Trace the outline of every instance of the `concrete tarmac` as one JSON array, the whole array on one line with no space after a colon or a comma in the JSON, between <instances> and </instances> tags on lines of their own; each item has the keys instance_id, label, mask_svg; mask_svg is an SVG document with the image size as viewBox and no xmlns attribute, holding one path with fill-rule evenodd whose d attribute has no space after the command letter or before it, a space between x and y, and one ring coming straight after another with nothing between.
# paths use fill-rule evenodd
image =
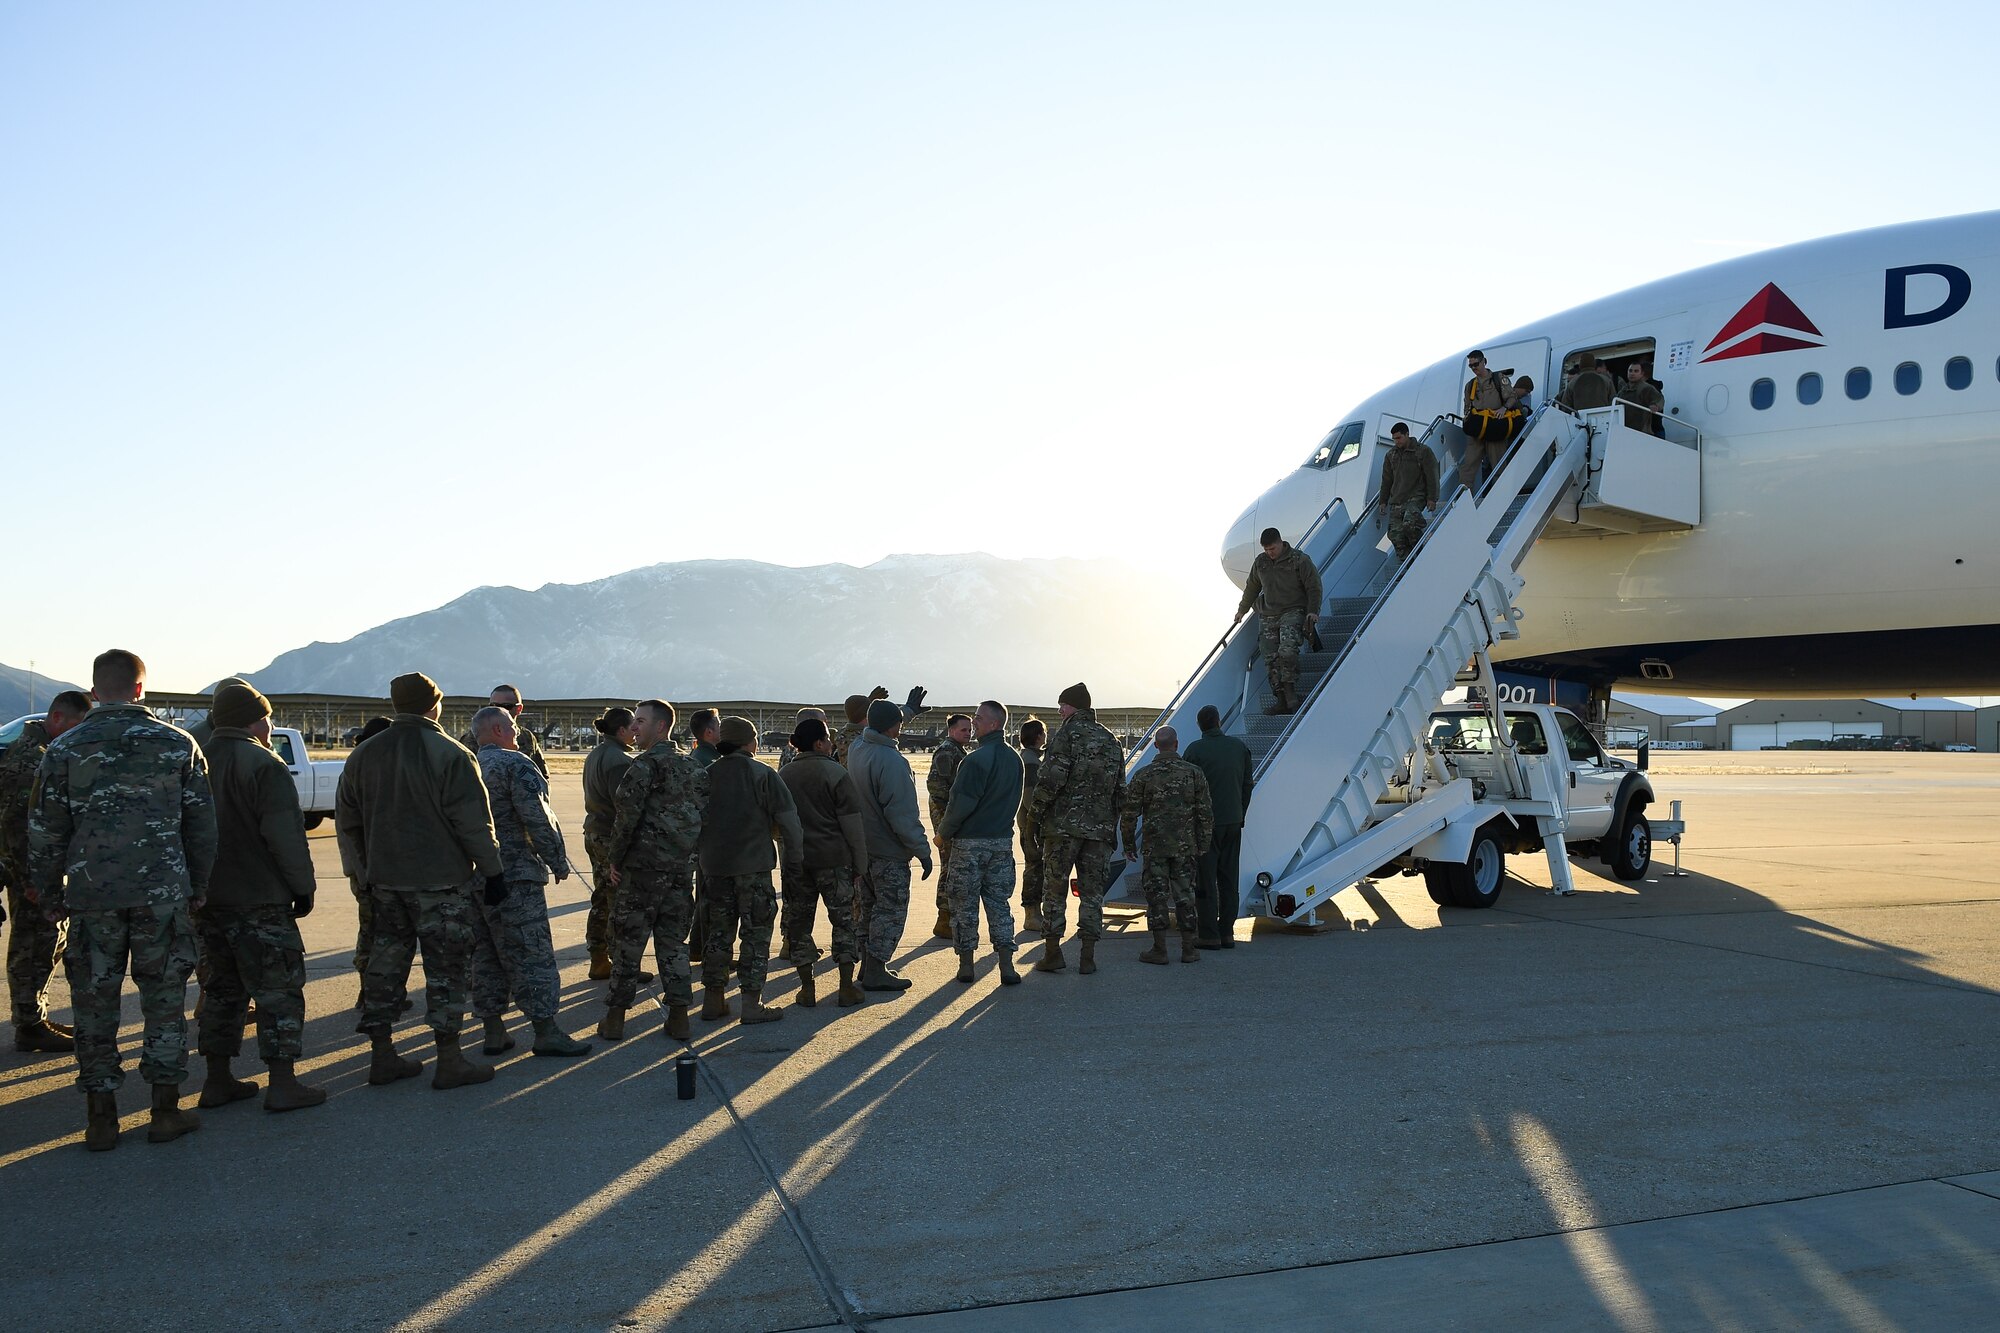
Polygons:
<instances>
[{"instance_id":1,"label":"concrete tarmac","mask_svg":"<svg viewBox=\"0 0 2000 1333\"><path fill-rule=\"evenodd\" d=\"M70 1059L0 1055L0 1206L11 1225L0 1295L11 1328L104 1328L150 1310L214 1328L985 1328L1215 1326L1754 1328L2000 1326L2000 1066L1991 1034L2000 1011L2000 759L1983 755L1660 755L1656 787L1687 802L1686 876L1625 885L1583 869L1574 898L1551 898L1539 858L1515 858L1499 908L1439 913L1413 878L1343 895L1341 917L1371 927L1310 936L1241 928L1238 948L1167 968L1138 965L1144 922L1123 912L1092 976L1035 974L1003 992L985 952L973 986L955 984L950 946L929 940L929 885L917 885L900 967L917 982L905 996L838 1010L825 961L818 1008L794 1007L792 973L776 966L768 994L786 1013L775 1026L695 1025L704 1078L695 1101L678 1101L660 1009L635 1009L625 1041L568 1061L526 1056L527 1023L491 1084L435 1093L424 1079L370 1089L354 1021L353 908L326 829L312 835L322 892L305 928L311 976L305 1076L333 1091L326 1107L271 1116L251 1101L204 1114L203 1131L166 1146L144 1142L143 1085L126 1081L126 1138L113 1154L86 1154ZM576 877L551 893L568 1028L589 1037L605 988L584 978L585 884ZM557 774L558 811L580 843L579 780ZM430 1058L420 1003L397 1031L404 1052ZM127 1068L136 1062L137 1002L128 987Z\"/></svg>"}]
</instances>

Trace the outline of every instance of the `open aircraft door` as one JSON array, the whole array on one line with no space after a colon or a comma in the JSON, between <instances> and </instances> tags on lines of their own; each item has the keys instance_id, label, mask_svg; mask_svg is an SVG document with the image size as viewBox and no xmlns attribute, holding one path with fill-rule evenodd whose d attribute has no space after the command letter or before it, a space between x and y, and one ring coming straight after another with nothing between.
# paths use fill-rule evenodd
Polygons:
<instances>
[{"instance_id":1,"label":"open aircraft door","mask_svg":"<svg viewBox=\"0 0 2000 1333\"><path fill-rule=\"evenodd\" d=\"M1544 337L1520 342L1484 347L1488 365L1498 374L1503 374L1511 381L1517 381L1524 375L1532 379L1534 387L1525 408L1530 410L1547 402L1558 386L1549 379L1550 341ZM1472 377L1470 369L1461 362L1459 393L1456 405L1450 409L1454 414L1463 415L1465 399L1465 385Z\"/></svg>"}]
</instances>

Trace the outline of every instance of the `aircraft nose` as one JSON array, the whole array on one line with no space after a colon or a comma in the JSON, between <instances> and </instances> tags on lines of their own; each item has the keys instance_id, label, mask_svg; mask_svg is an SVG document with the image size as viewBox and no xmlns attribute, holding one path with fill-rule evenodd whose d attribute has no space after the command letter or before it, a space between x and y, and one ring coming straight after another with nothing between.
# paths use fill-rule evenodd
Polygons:
<instances>
[{"instance_id":1,"label":"aircraft nose","mask_svg":"<svg viewBox=\"0 0 2000 1333\"><path fill-rule=\"evenodd\" d=\"M1230 527L1222 544L1221 563L1226 574L1239 588L1247 580L1253 561L1260 551L1257 538L1261 530L1258 520L1258 503L1253 502Z\"/></svg>"}]
</instances>

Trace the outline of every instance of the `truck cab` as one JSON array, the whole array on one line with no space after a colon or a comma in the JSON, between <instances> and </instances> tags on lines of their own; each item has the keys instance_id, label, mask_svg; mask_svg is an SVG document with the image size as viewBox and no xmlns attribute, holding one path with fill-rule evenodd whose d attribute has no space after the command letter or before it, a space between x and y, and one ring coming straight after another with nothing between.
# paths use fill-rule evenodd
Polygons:
<instances>
[{"instance_id":1,"label":"truck cab","mask_svg":"<svg viewBox=\"0 0 2000 1333\"><path fill-rule=\"evenodd\" d=\"M293 778L298 794L305 827L309 830L317 827L334 811L339 781L344 768L343 760L314 760L310 758L303 733L293 728L273 728L270 739L271 749L286 765Z\"/></svg>"}]
</instances>

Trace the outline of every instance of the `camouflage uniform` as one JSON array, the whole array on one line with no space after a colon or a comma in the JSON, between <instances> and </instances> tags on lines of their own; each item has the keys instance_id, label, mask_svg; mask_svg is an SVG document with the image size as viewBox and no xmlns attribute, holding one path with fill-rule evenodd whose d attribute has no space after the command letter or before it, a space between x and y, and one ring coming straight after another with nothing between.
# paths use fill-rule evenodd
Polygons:
<instances>
[{"instance_id":1,"label":"camouflage uniform","mask_svg":"<svg viewBox=\"0 0 2000 1333\"><path fill-rule=\"evenodd\" d=\"M1187 933L1197 930L1196 883L1199 857L1210 847L1214 829L1213 803L1203 770L1177 755L1159 754L1135 775L1129 786L1121 824L1121 837L1128 854L1142 854L1142 884L1146 898L1149 930L1163 932L1175 927ZM1144 843L1138 837L1141 819L1144 823Z\"/></svg>"},{"instance_id":2,"label":"camouflage uniform","mask_svg":"<svg viewBox=\"0 0 2000 1333\"><path fill-rule=\"evenodd\" d=\"M1125 798L1124 753L1113 735L1096 721L1094 709L1077 709L1052 734L1030 807L1042 837L1044 937L1053 945L1062 940L1067 920L1068 879L1075 866L1081 900L1078 922L1080 938L1093 942L1102 936L1102 905L1109 878L1109 864L1119 813Z\"/></svg>"},{"instance_id":3,"label":"camouflage uniform","mask_svg":"<svg viewBox=\"0 0 2000 1333\"><path fill-rule=\"evenodd\" d=\"M1041 842L1032 810L1032 801L1038 780L1043 750L1024 748L1020 751L1024 764L1023 793L1017 821L1022 858L1021 877L1021 902L1024 910L1031 905L1039 912L1043 887L1043 863Z\"/></svg>"},{"instance_id":4,"label":"camouflage uniform","mask_svg":"<svg viewBox=\"0 0 2000 1333\"><path fill-rule=\"evenodd\" d=\"M709 913L703 967L703 984L710 987L726 986L733 944L740 928L742 945L738 969L741 988L747 991L762 991L767 976L773 926L778 914L778 895L770 870L734 875L709 874Z\"/></svg>"},{"instance_id":5,"label":"camouflage uniform","mask_svg":"<svg viewBox=\"0 0 2000 1333\"><path fill-rule=\"evenodd\" d=\"M837 963L859 963L855 879L868 858L858 789L851 774L828 756L807 752L781 771L781 779L793 798L802 827L804 846L802 866L784 879L782 914L786 957L795 968L810 968L822 954L812 939L818 907L824 901L831 929L833 954Z\"/></svg>"},{"instance_id":6,"label":"camouflage uniform","mask_svg":"<svg viewBox=\"0 0 2000 1333\"><path fill-rule=\"evenodd\" d=\"M858 740L865 728L865 724L849 722L843 725L832 737L832 756L838 762L846 766L852 745Z\"/></svg>"},{"instance_id":7,"label":"camouflage uniform","mask_svg":"<svg viewBox=\"0 0 2000 1333\"><path fill-rule=\"evenodd\" d=\"M50 745L40 767L30 825L30 876L46 912L71 919L66 965L71 990L80 1087L86 1092L113 1092L124 1081L117 1043L121 992L128 956L145 1018L140 1074L148 1084L179 1087L187 1066L186 983L196 963L195 937L187 903L205 893L216 854L216 825L205 760L192 738L135 703L101 705Z\"/></svg>"},{"instance_id":8,"label":"camouflage uniform","mask_svg":"<svg viewBox=\"0 0 2000 1333\"><path fill-rule=\"evenodd\" d=\"M45 722L31 719L20 736L0 757L0 882L5 884L7 915L12 924L6 959L13 1022L18 1029L46 1022L46 989L57 961L62 957L67 929L66 922L50 919L42 907L27 900L30 886L28 820L36 773L48 745Z\"/></svg>"},{"instance_id":9,"label":"camouflage uniform","mask_svg":"<svg viewBox=\"0 0 2000 1333\"><path fill-rule=\"evenodd\" d=\"M1393 446L1384 460L1380 488L1380 501L1388 535L1400 559L1407 557L1426 529L1426 510L1436 505L1439 497L1439 473L1436 455L1426 446L1413 440L1410 444Z\"/></svg>"},{"instance_id":10,"label":"camouflage uniform","mask_svg":"<svg viewBox=\"0 0 2000 1333\"><path fill-rule=\"evenodd\" d=\"M740 929L742 945L737 961L742 990L761 993L766 976L778 900L772 872L780 862L772 840L774 832L783 840L783 870L794 878L802 868L803 831L790 790L774 771L740 749L723 756L708 768L709 796L700 834L699 861L708 878L710 898L702 971L704 985L712 990L727 985L732 943Z\"/></svg>"},{"instance_id":11,"label":"camouflage uniform","mask_svg":"<svg viewBox=\"0 0 2000 1333\"><path fill-rule=\"evenodd\" d=\"M364 1032L391 1025L400 1011L413 961L421 949L426 977L427 1021L435 1034L455 1038L461 1030L467 999L466 990L473 949L473 899L484 890L484 877L475 875L461 884L444 889L374 884L370 886L376 937L363 980L363 1016L356 1030Z\"/></svg>"},{"instance_id":12,"label":"camouflage uniform","mask_svg":"<svg viewBox=\"0 0 2000 1333\"><path fill-rule=\"evenodd\" d=\"M691 1004L691 975L686 942L693 913L692 869L710 788L706 769L665 740L634 758L617 788L614 820L605 852L622 877L615 891L610 934L614 958L607 1003L628 1008L636 997L640 965L648 940L652 941L669 1005Z\"/></svg>"},{"instance_id":13,"label":"camouflage uniform","mask_svg":"<svg viewBox=\"0 0 2000 1333\"><path fill-rule=\"evenodd\" d=\"M487 905L482 888L473 901L472 1009L481 1020L504 1015L511 991L530 1020L551 1020L557 1013L561 977L554 956L544 887L551 874L566 879L570 869L561 829L548 802L548 785L527 756L490 743L477 753L481 775L488 794L508 892L498 905Z\"/></svg>"},{"instance_id":14,"label":"camouflage uniform","mask_svg":"<svg viewBox=\"0 0 2000 1333\"><path fill-rule=\"evenodd\" d=\"M260 1059L295 1060L302 1054L305 974L303 941L294 918L294 902L311 903L316 883L295 786L284 762L242 728L216 727L206 747L218 827L218 854L205 903L195 917L201 960L202 1003L199 1009L199 1048L205 1057L233 1057L240 1053L247 1005L256 998Z\"/></svg>"},{"instance_id":15,"label":"camouflage uniform","mask_svg":"<svg viewBox=\"0 0 2000 1333\"><path fill-rule=\"evenodd\" d=\"M847 766L859 793L868 859L858 898L863 948L878 962L886 963L895 955L907 915L911 885L910 859L915 856L928 870L933 863L918 813L914 783L907 759L899 751L895 739L870 729L854 744Z\"/></svg>"},{"instance_id":16,"label":"camouflage uniform","mask_svg":"<svg viewBox=\"0 0 2000 1333\"><path fill-rule=\"evenodd\" d=\"M870 955L885 962L893 958L899 945L908 910L912 881L910 862L907 857L899 860L871 855L867 870L861 882L857 902L857 910L863 935L862 944Z\"/></svg>"},{"instance_id":17,"label":"camouflage uniform","mask_svg":"<svg viewBox=\"0 0 2000 1333\"><path fill-rule=\"evenodd\" d=\"M693 870L694 899L683 941L690 945L689 953L691 961L700 961L704 955L707 936L706 926L710 893L707 875L696 859ZM715 746L707 742L699 742L692 747L688 756L697 767L705 770L721 756Z\"/></svg>"},{"instance_id":18,"label":"camouflage uniform","mask_svg":"<svg viewBox=\"0 0 2000 1333\"><path fill-rule=\"evenodd\" d=\"M1319 569L1306 554L1288 545L1275 560L1262 553L1255 557L1239 603L1239 612L1255 609L1259 618L1260 647L1273 691L1282 700L1296 692L1299 650L1304 636L1305 615L1319 611L1323 593Z\"/></svg>"},{"instance_id":19,"label":"camouflage uniform","mask_svg":"<svg viewBox=\"0 0 2000 1333\"><path fill-rule=\"evenodd\" d=\"M954 901L949 882L950 869L953 852L951 840L942 838L939 833L950 798L952 783L966 757L966 749L956 741L948 739L939 745L933 755L926 785L931 830L938 840L937 882L935 895L937 908L941 914L950 913Z\"/></svg>"},{"instance_id":20,"label":"camouflage uniform","mask_svg":"<svg viewBox=\"0 0 2000 1333\"><path fill-rule=\"evenodd\" d=\"M966 953L977 948L981 903L985 905L990 943L998 953L1013 953L1015 946L1015 928L1010 901L1015 878L1014 843L1013 837L981 838L962 836L955 840L955 853L944 874L948 877L946 888L953 905L952 924L955 950Z\"/></svg>"},{"instance_id":21,"label":"camouflage uniform","mask_svg":"<svg viewBox=\"0 0 2000 1333\"><path fill-rule=\"evenodd\" d=\"M528 759L545 780L548 775L547 761L536 734L516 717L516 736L518 752ZM476 756L481 748L469 730L459 737L458 741L461 746ZM513 710L506 709L511 715Z\"/></svg>"},{"instance_id":22,"label":"camouflage uniform","mask_svg":"<svg viewBox=\"0 0 2000 1333\"><path fill-rule=\"evenodd\" d=\"M632 761L633 752L614 737L606 737L591 751L585 762L583 780L585 810L584 845L591 866L593 882L586 928L586 942L591 952L609 951L610 925L614 895L604 871L612 864L607 854L610 832L616 817L616 791Z\"/></svg>"}]
</instances>

